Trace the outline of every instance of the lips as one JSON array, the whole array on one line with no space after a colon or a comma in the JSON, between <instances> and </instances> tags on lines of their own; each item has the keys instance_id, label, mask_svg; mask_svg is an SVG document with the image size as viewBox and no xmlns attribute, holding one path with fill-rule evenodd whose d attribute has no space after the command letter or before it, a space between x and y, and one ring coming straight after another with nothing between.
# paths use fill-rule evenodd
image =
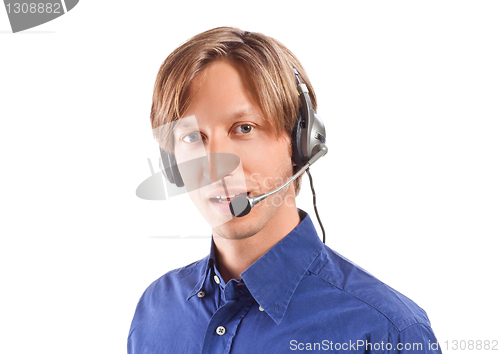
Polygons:
<instances>
[{"instance_id":1,"label":"lips","mask_svg":"<svg viewBox=\"0 0 500 354\"><path fill-rule=\"evenodd\" d=\"M226 194L222 193L222 195L215 195L209 198L211 202L221 203L225 204L229 204L231 201L233 199L237 197L243 195L247 195L247 197L249 193L247 192L242 192L238 193Z\"/></svg>"}]
</instances>

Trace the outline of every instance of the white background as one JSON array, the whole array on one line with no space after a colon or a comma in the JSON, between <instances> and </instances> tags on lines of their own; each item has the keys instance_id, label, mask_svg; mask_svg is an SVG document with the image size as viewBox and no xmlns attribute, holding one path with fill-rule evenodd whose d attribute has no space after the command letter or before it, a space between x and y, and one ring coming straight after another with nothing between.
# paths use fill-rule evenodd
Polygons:
<instances>
[{"instance_id":1,"label":"white background","mask_svg":"<svg viewBox=\"0 0 500 354\"><path fill-rule=\"evenodd\" d=\"M184 195L164 201L144 201L135 196L135 188L150 175L147 158L151 158L157 171L157 146L150 129L149 118L152 90L157 70L168 54L189 37L215 26L228 25L267 34L286 44L302 61L316 89L321 117L327 126L329 153L311 169L318 195L318 208L327 232L327 244L425 308L441 343L454 340L500 340L498 320L498 250L500 199L499 137L500 133L500 4L495 1L352 1L348 2L286 1L81 1L71 12L53 21L18 34L11 34L6 12L0 9L0 77L1 231L0 353L125 353L129 326L140 295L151 282L169 270L202 258L209 252L210 238L172 239L167 236L210 235L210 230ZM306 177L298 204L315 219Z\"/></svg>"}]
</instances>

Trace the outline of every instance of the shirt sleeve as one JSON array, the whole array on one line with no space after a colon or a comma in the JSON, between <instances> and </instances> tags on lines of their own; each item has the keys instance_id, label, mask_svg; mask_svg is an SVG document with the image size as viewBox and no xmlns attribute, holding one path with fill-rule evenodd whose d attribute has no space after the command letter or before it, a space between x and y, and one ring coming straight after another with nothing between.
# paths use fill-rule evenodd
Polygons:
<instances>
[{"instance_id":1,"label":"shirt sleeve","mask_svg":"<svg viewBox=\"0 0 500 354\"><path fill-rule=\"evenodd\" d=\"M416 323L400 331L389 332L385 342L381 341L377 343L371 343L372 347L367 348L369 353L378 354L442 354L442 352L437 339L432 330L429 326L421 323ZM366 346L370 346L369 342Z\"/></svg>"}]
</instances>

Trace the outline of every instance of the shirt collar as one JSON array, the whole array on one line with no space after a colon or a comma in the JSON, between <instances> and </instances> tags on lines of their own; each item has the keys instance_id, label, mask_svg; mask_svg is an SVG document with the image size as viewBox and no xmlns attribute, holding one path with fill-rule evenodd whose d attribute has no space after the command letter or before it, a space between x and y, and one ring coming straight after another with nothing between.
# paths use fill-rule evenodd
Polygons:
<instances>
[{"instance_id":1,"label":"shirt collar","mask_svg":"<svg viewBox=\"0 0 500 354\"><path fill-rule=\"evenodd\" d=\"M286 236L255 262L246 270L241 275L250 292L254 298L272 319L279 325L283 318L292 297L298 285L314 260L324 247L317 234L309 215L299 209L302 221Z\"/></svg>"},{"instance_id":2,"label":"shirt collar","mask_svg":"<svg viewBox=\"0 0 500 354\"><path fill-rule=\"evenodd\" d=\"M299 210L301 221L294 229L248 268L240 275L255 300L278 325L281 323L290 301L299 283L324 246L317 234L309 215L303 211ZM188 300L202 289L210 268L214 266L214 272L218 273L215 267L215 246L212 239L210 255L201 260L198 269L198 282L189 295Z\"/></svg>"}]
</instances>

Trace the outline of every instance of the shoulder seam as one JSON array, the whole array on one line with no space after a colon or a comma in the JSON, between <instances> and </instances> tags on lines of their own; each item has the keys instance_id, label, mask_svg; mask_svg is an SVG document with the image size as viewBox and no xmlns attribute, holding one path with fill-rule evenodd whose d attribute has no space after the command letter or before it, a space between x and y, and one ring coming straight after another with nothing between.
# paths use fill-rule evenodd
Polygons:
<instances>
[{"instance_id":1,"label":"shoulder seam","mask_svg":"<svg viewBox=\"0 0 500 354\"><path fill-rule=\"evenodd\" d=\"M331 286L339 290L364 303L371 308L372 308L386 318L394 327L399 332L400 332L411 326L415 324L421 324L427 326L427 324L421 321L417 316L413 315L407 316L398 321L400 323L410 318L414 318L417 322L414 323L401 328L382 311L373 305L358 297L344 289L337 286L333 284L329 281L313 271L309 270L309 273L314 275Z\"/></svg>"}]
</instances>

